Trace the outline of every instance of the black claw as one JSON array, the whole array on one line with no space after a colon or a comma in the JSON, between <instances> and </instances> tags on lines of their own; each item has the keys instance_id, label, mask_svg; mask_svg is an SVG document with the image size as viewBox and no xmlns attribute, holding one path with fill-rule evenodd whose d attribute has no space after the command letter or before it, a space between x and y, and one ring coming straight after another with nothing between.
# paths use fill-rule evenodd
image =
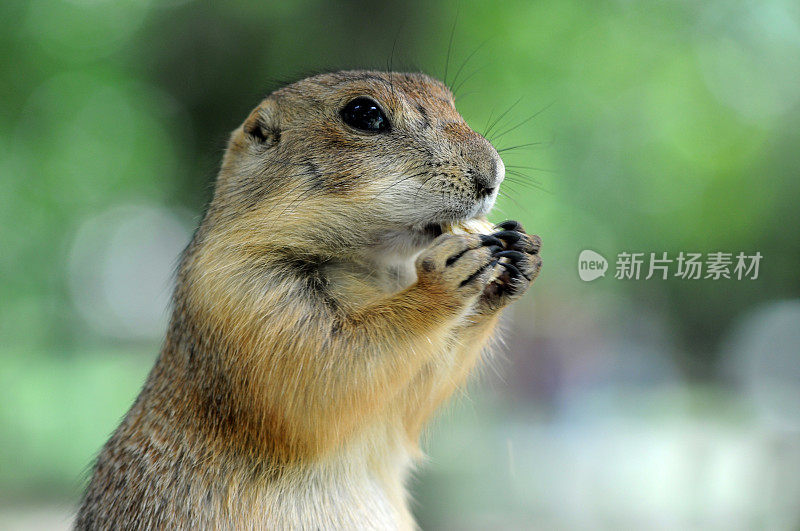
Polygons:
<instances>
[{"instance_id":1,"label":"black claw","mask_svg":"<svg viewBox=\"0 0 800 531\"><path fill-rule=\"evenodd\" d=\"M512 264L504 262L499 262L499 266L500 265L507 269L510 274L512 277L517 276L521 276L522 274L518 268Z\"/></svg>"},{"instance_id":2,"label":"black claw","mask_svg":"<svg viewBox=\"0 0 800 531\"><path fill-rule=\"evenodd\" d=\"M513 231L524 232L522 225L518 222L514 220L507 220L495 226L501 228L505 230L509 230Z\"/></svg>"},{"instance_id":3,"label":"black claw","mask_svg":"<svg viewBox=\"0 0 800 531\"><path fill-rule=\"evenodd\" d=\"M483 246L496 246L503 247L503 242L494 235L480 235L480 241Z\"/></svg>"},{"instance_id":4,"label":"black claw","mask_svg":"<svg viewBox=\"0 0 800 531\"><path fill-rule=\"evenodd\" d=\"M505 230L493 234L492 236L505 242L509 248L510 247L519 241L523 236L521 232L510 230Z\"/></svg>"},{"instance_id":5,"label":"black claw","mask_svg":"<svg viewBox=\"0 0 800 531\"><path fill-rule=\"evenodd\" d=\"M504 247L495 245L492 245L486 248L490 251L491 256L498 252L504 250Z\"/></svg>"},{"instance_id":6,"label":"black claw","mask_svg":"<svg viewBox=\"0 0 800 531\"><path fill-rule=\"evenodd\" d=\"M494 258L507 258L514 261L518 261L522 260L526 258L525 254L519 251L513 250L505 250L494 254Z\"/></svg>"},{"instance_id":7,"label":"black claw","mask_svg":"<svg viewBox=\"0 0 800 531\"><path fill-rule=\"evenodd\" d=\"M520 277L524 278L530 282L530 278L521 272L517 267L512 264L504 262L499 262L499 265L507 269L509 273L512 277Z\"/></svg>"}]
</instances>

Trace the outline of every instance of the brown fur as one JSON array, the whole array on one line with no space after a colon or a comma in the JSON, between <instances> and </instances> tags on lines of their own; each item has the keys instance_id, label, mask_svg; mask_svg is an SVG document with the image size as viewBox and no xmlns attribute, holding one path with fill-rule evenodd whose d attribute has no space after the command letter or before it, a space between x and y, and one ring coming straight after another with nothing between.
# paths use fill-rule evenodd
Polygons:
<instances>
[{"instance_id":1,"label":"brown fur","mask_svg":"<svg viewBox=\"0 0 800 531\"><path fill-rule=\"evenodd\" d=\"M454 108L452 95L444 85L424 75L354 71L315 76L276 91L263 101L231 136L210 208L181 261L171 322L164 347L138 399L99 456L75 526L81 529L134 528L376 528L413 528L403 483L416 455L419 432L436 409L464 382L494 330L499 310L527 289L529 281L519 278L514 293L502 293L488 285L492 252L477 236L435 236L433 225L486 213L495 199L477 197L474 174L493 175L502 181L502 163L492 145L469 128ZM393 126L389 134L363 134L344 124L337 113L348 101L366 95L379 102ZM525 236L527 261L519 266L530 280L539 271L538 238Z\"/></svg>"}]
</instances>

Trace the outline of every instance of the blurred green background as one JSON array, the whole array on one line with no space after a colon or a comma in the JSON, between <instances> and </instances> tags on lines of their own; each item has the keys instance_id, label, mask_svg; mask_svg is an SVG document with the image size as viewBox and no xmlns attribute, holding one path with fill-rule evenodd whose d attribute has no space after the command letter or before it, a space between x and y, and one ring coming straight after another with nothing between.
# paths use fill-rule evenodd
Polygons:
<instances>
[{"instance_id":1,"label":"blurred green background","mask_svg":"<svg viewBox=\"0 0 800 531\"><path fill-rule=\"evenodd\" d=\"M268 91L311 72L343 68L421 70L451 82L460 69L456 105L479 133L500 116L492 138L510 171L492 220L518 219L543 238L544 270L529 295L506 315L505 349L486 366L470 391L441 416L425 439L429 458L414 480L415 510L424 529L798 529L800 525L800 171L800 4L791 0L636 2L571 0L437 3L211 2L136 0L7 0L0 4L0 251L0 528L54 529L68 526L92 459L139 390L164 336L174 266L208 199L227 136ZM763 256L758 280L616 280L613 260L621 252L760 252ZM577 275L577 257L582 249L596 250L612 262L605 278L583 283Z\"/></svg>"}]
</instances>

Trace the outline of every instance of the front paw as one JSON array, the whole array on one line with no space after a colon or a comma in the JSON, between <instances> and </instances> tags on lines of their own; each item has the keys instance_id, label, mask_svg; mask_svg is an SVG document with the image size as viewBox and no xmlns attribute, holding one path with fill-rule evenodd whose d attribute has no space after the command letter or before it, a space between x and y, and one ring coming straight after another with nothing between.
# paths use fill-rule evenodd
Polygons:
<instances>
[{"instance_id":1,"label":"front paw","mask_svg":"<svg viewBox=\"0 0 800 531\"><path fill-rule=\"evenodd\" d=\"M499 259L492 255L505 249L503 241L492 236L478 235L459 235L445 234L440 236L417 258L416 265L419 285L432 292L438 293L455 302L456 307L461 308L473 305L482 294L487 286Z\"/></svg>"},{"instance_id":2,"label":"front paw","mask_svg":"<svg viewBox=\"0 0 800 531\"><path fill-rule=\"evenodd\" d=\"M492 313L502 308L522 296L528 289L539 273L542 265L542 260L539 254L541 246L541 239L535 235L528 235L517 221L507 221L495 226L500 230L491 236L503 242L503 247L494 251L492 258L498 262L494 267L493 279L485 287L478 303L478 311L482 313Z\"/></svg>"}]
</instances>

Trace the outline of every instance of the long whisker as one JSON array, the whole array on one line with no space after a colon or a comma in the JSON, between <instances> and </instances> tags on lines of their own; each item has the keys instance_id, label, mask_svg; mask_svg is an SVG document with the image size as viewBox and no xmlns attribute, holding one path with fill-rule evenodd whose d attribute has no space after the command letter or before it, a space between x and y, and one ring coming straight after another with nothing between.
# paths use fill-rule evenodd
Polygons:
<instances>
[{"instance_id":1,"label":"long whisker","mask_svg":"<svg viewBox=\"0 0 800 531\"><path fill-rule=\"evenodd\" d=\"M510 195L505 193L505 192L501 190L500 189L499 194L508 199L513 203L525 213L530 214L529 210L528 209L524 207L518 202Z\"/></svg>"},{"instance_id":2,"label":"long whisker","mask_svg":"<svg viewBox=\"0 0 800 531\"><path fill-rule=\"evenodd\" d=\"M516 125L505 130L493 137L493 140L497 140L508 133L515 130L539 115L543 112L551 107L556 101L552 101L544 107Z\"/></svg>"},{"instance_id":3,"label":"long whisker","mask_svg":"<svg viewBox=\"0 0 800 531\"><path fill-rule=\"evenodd\" d=\"M398 29L393 42L387 66L387 70L389 75L390 89L393 98L395 95L393 83L393 59L397 42L399 37L400 31L400 27Z\"/></svg>"},{"instance_id":4,"label":"long whisker","mask_svg":"<svg viewBox=\"0 0 800 531\"><path fill-rule=\"evenodd\" d=\"M484 65L477 68L463 79L456 87L452 88L454 94L458 92L462 86L479 72L484 69L485 69L487 65ZM460 96L463 100L464 95Z\"/></svg>"},{"instance_id":5,"label":"long whisker","mask_svg":"<svg viewBox=\"0 0 800 531\"><path fill-rule=\"evenodd\" d=\"M538 181L525 174L509 172L508 171L505 178L510 180L519 182L527 184L540 185L542 184Z\"/></svg>"},{"instance_id":6,"label":"long whisker","mask_svg":"<svg viewBox=\"0 0 800 531\"><path fill-rule=\"evenodd\" d=\"M489 123L490 123L494 114L494 106L490 112L490 113L486 123L483 129L484 131L485 132L481 135L485 138L486 136L486 132L488 132Z\"/></svg>"},{"instance_id":7,"label":"long whisker","mask_svg":"<svg viewBox=\"0 0 800 531\"><path fill-rule=\"evenodd\" d=\"M543 142L534 142L530 143L522 144L518 145L504 148L495 150L499 153L512 150L519 149L532 146L541 145L545 143Z\"/></svg>"},{"instance_id":8,"label":"long whisker","mask_svg":"<svg viewBox=\"0 0 800 531\"><path fill-rule=\"evenodd\" d=\"M556 170L548 169L544 168L536 167L521 165L505 165L506 168L526 169L530 170L543 172L548 173L560 173Z\"/></svg>"},{"instance_id":9,"label":"long whisker","mask_svg":"<svg viewBox=\"0 0 800 531\"><path fill-rule=\"evenodd\" d=\"M507 174L513 175L522 178L527 179L528 182L538 182L538 180L532 176L523 172L521 172L517 170L507 170L506 173Z\"/></svg>"},{"instance_id":10,"label":"long whisker","mask_svg":"<svg viewBox=\"0 0 800 531\"><path fill-rule=\"evenodd\" d=\"M510 183L514 185L518 185L523 187L529 190L536 191L541 191L552 195L552 191L546 188L539 183L521 180L516 178L507 176L504 181L504 183Z\"/></svg>"},{"instance_id":11,"label":"long whisker","mask_svg":"<svg viewBox=\"0 0 800 531\"><path fill-rule=\"evenodd\" d=\"M495 210L503 214L505 218L506 216L507 218L507 213L505 209L502 208L495 204L495 205L493 208L493 210Z\"/></svg>"},{"instance_id":12,"label":"long whisker","mask_svg":"<svg viewBox=\"0 0 800 531\"><path fill-rule=\"evenodd\" d=\"M486 39L480 44L468 55L459 68L456 73L452 82L452 90L454 94L457 92L456 85L459 77L464 67L468 64L471 59L492 37Z\"/></svg>"},{"instance_id":13,"label":"long whisker","mask_svg":"<svg viewBox=\"0 0 800 531\"><path fill-rule=\"evenodd\" d=\"M486 131L483 135L487 139L491 132L505 116L521 102L522 98L520 97L505 111L496 119Z\"/></svg>"},{"instance_id":14,"label":"long whisker","mask_svg":"<svg viewBox=\"0 0 800 531\"><path fill-rule=\"evenodd\" d=\"M446 62L443 82L447 86L447 81L449 65L453 42L456 26L458 19L458 7L456 13L451 31L446 58Z\"/></svg>"}]
</instances>

